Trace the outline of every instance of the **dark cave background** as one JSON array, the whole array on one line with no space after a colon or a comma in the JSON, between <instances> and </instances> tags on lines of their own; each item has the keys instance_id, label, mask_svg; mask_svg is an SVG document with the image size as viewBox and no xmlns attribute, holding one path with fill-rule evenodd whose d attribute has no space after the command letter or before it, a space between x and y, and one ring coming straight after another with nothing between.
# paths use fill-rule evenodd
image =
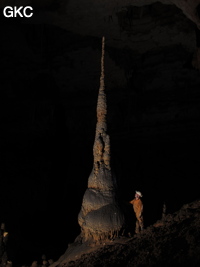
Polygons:
<instances>
[{"instance_id":1,"label":"dark cave background","mask_svg":"<svg viewBox=\"0 0 200 267\"><path fill-rule=\"evenodd\" d=\"M96 105L99 86L101 42L101 37L80 35L47 23L28 23L21 19L6 19L1 17L0 25L1 45L1 62L0 67L1 75L0 104L1 108L0 169L1 180L0 209L0 221L5 222L9 236L8 257L17 265L29 264L44 255L55 260L66 250L68 243L73 242L80 231L77 221L77 217L93 162L92 150L96 123ZM200 72L191 67L192 54L177 40L176 44L152 48L142 54L125 45L118 47L106 44L105 72L115 64L125 75L125 83L118 86L109 84L109 73L106 77L108 110L108 131L111 138L112 162L119 184L121 201L126 210L127 217L133 219L132 208L126 203L134 197L134 190L141 190L143 194L145 226L149 225L161 218L163 202L167 204L167 212L172 212L180 208L183 204L199 198L199 168L200 158L199 154L200 114ZM172 6L164 6L160 4L154 4L145 9L145 15L154 18L162 25L175 24L177 16L181 16L188 22L188 28L178 28L183 32L193 31L196 36L196 45L199 46L199 32L193 23L186 19L178 9ZM131 23L137 16L138 9L129 7L123 20L119 19L120 29L130 35L133 30ZM75 57L77 51L85 51L97 51L97 58L94 72L88 55L85 63ZM124 11L118 14L118 18L122 17ZM72 52L72 57L67 56ZM107 62L112 59L112 64ZM79 73L79 68L84 71Z\"/></svg>"}]
</instances>

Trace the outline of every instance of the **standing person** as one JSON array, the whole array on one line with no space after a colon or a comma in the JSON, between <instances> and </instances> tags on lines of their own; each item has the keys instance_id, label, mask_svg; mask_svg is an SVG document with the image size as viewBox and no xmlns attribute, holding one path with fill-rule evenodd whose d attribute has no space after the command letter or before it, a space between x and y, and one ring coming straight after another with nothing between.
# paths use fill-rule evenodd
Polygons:
<instances>
[{"instance_id":1,"label":"standing person","mask_svg":"<svg viewBox=\"0 0 200 267\"><path fill-rule=\"evenodd\" d=\"M135 191L135 198L128 203L130 203L134 206L133 207L136 217L136 224L135 233L138 233L143 230L143 204L141 200L142 194L141 192L137 191Z\"/></svg>"}]
</instances>

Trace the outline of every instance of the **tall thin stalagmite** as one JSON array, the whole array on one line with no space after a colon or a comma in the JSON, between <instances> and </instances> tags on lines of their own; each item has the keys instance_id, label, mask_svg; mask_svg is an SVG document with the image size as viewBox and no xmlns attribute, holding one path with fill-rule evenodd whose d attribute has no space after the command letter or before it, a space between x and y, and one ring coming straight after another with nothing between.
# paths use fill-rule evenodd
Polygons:
<instances>
[{"instance_id":1,"label":"tall thin stalagmite","mask_svg":"<svg viewBox=\"0 0 200 267\"><path fill-rule=\"evenodd\" d=\"M93 149L93 153L94 159L93 168L88 180L88 187L84 195L81 210L78 217L78 221L81 228L81 236L83 241L97 241L112 238L123 228L124 222L124 217L118 205L117 196L117 186L115 178L111 169L110 158L111 155L110 150L110 138L107 132L107 107L105 89L104 61L105 49L105 39L103 36L102 41L101 73L100 81L100 85L97 104L97 119L95 139Z\"/></svg>"},{"instance_id":2,"label":"tall thin stalagmite","mask_svg":"<svg viewBox=\"0 0 200 267\"><path fill-rule=\"evenodd\" d=\"M107 107L105 89L105 85L104 76L105 78L104 69L105 45L105 39L103 36L102 41L102 49L101 66L101 70L100 85L97 104L97 120L96 131L95 140L93 148L94 162L94 169L95 175L97 175L100 167L102 164L106 168L110 170L110 139L108 134L107 133Z\"/></svg>"}]
</instances>

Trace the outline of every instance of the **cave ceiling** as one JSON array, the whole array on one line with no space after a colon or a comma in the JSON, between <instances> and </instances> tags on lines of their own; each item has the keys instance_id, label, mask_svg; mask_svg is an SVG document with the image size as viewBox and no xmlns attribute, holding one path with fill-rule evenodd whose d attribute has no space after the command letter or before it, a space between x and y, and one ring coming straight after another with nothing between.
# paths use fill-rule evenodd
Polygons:
<instances>
[{"instance_id":1,"label":"cave ceiling","mask_svg":"<svg viewBox=\"0 0 200 267\"><path fill-rule=\"evenodd\" d=\"M199 17L197 13L197 8L200 3L200 0L119 0L115 1L111 0L103 1L81 0L70 0L66 1L60 0L54 1L56 0L47 0L43 1L33 0L20 0L16 1L12 0L7 1L3 0L0 3L0 7L8 5L32 5L38 8L42 8L43 10L49 7L53 7L57 8L60 7L60 13L65 14L67 17L69 19L74 17L74 20L77 16L81 22L86 15L87 19L100 13L104 18L106 15L110 16L114 12L119 9L123 8L127 6L135 6L140 7L152 4L158 2L169 5L174 5L181 9L184 14L200 28L200 21ZM76 20L76 24L78 24Z\"/></svg>"},{"instance_id":2,"label":"cave ceiling","mask_svg":"<svg viewBox=\"0 0 200 267\"><path fill-rule=\"evenodd\" d=\"M155 47L151 42L152 36L157 36L165 42L167 34L176 34L183 31L182 29L190 31L188 24L188 21L200 28L200 21L197 10L200 3L200 0L125 0L109 1L75 0L70 0L66 1L60 0L47 0L43 1L33 0L21 0L17 1L12 0L8 1L1 1L0 6L1 8L6 5L32 5L36 11L33 18L23 21L23 23L43 23L55 25L73 33L82 35L100 37L105 36L107 41L107 45L109 45L122 48L123 44L119 42L123 42L125 46L140 52L144 52ZM162 30L157 27L157 21L150 19L149 16L159 18L161 22L166 16L166 12L168 12L167 16L169 17L170 15L167 8L161 8L157 10L157 14L151 14L151 6L158 3L169 6L173 6L171 16L171 20L173 23L173 30L170 24L168 28L168 33L162 34ZM179 42L189 42L189 40L183 40L187 38L191 39L191 36L179 36L175 38L183 39ZM149 38L142 37L134 33L137 31L144 36L149 34ZM138 38L142 40L143 39L143 44L138 43ZM182 25L180 25L180 16L182 16ZM145 42L149 41L147 49ZM161 40L156 40L158 44ZM171 33L174 29L175 33ZM146 25L146 30L143 29ZM173 44L172 40L169 41ZM127 24L129 24L129 30Z\"/></svg>"},{"instance_id":3,"label":"cave ceiling","mask_svg":"<svg viewBox=\"0 0 200 267\"><path fill-rule=\"evenodd\" d=\"M77 0L73 1L69 0L67 1L57 0L59 1L47 0L42 2L35 0L24 0L23 3L26 2L35 5L39 7L46 7L59 2L60 9L60 13L65 14L66 17L65 22L60 20L59 22L62 26L67 27L66 22L70 22L68 21L75 19L74 24L78 25L87 18L89 24L91 22L91 18L96 19L96 24L93 20L94 25L90 25L91 26L97 26L101 19L105 20L106 16L110 16L122 9L128 6L133 6L140 7L153 4L157 2L164 4L170 5L174 5L181 9L184 14L200 28L200 21L199 17L197 13L197 8L200 3L200 0L134 0L102 1L83 0L79 1ZM75 29L79 29L76 26ZM88 27L89 25L84 26Z\"/></svg>"},{"instance_id":4,"label":"cave ceiling","mask_svg":"<svg viewBox=\"0 0 200 267\"><path fill-rule=\"evenodd\" d=\"M127 47L142 53L158 46L165 46L169 44L177 43L177 38L185 46L193 50L192 41L194 44L194 39L191 24L200 27L200 21L197 12L197 7L200 2L200 0L192 0L188 1L182 0L125 0L111 1L73 0L64 1L60 0L55 1L53 0L40 1L34 0L17 1L18 5L25 5L29 4L33 6L36 11L33 18L23 21L23 23L43 23L57 26L75 34L83 36L92 36L100 38L105 35L107 45L113 46L119 48ZM1 7L5 5L14 3L14 1L1 1ZM151 6L158 5L156 13L152 13ZM183 31L187 32L187 34L183 34ZM168 29L163 31L164 27Z\"/></svg>"}]
</instances>

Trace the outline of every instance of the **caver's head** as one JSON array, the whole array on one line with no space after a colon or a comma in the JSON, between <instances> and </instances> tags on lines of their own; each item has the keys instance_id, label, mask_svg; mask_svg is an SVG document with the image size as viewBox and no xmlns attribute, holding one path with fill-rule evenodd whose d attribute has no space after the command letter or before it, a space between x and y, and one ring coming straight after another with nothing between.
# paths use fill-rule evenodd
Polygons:
<instances>
[{"instance_id":1,"label":"caver's head","mask_svg":"<svg viewBox=\"0 0 200 267\"><path fill-rule=\"evenodd\" d=\"M138 199L141 197L142 197L142 193L139 191L135 191L135 198Z\"/></svg>"}]
</instances>

